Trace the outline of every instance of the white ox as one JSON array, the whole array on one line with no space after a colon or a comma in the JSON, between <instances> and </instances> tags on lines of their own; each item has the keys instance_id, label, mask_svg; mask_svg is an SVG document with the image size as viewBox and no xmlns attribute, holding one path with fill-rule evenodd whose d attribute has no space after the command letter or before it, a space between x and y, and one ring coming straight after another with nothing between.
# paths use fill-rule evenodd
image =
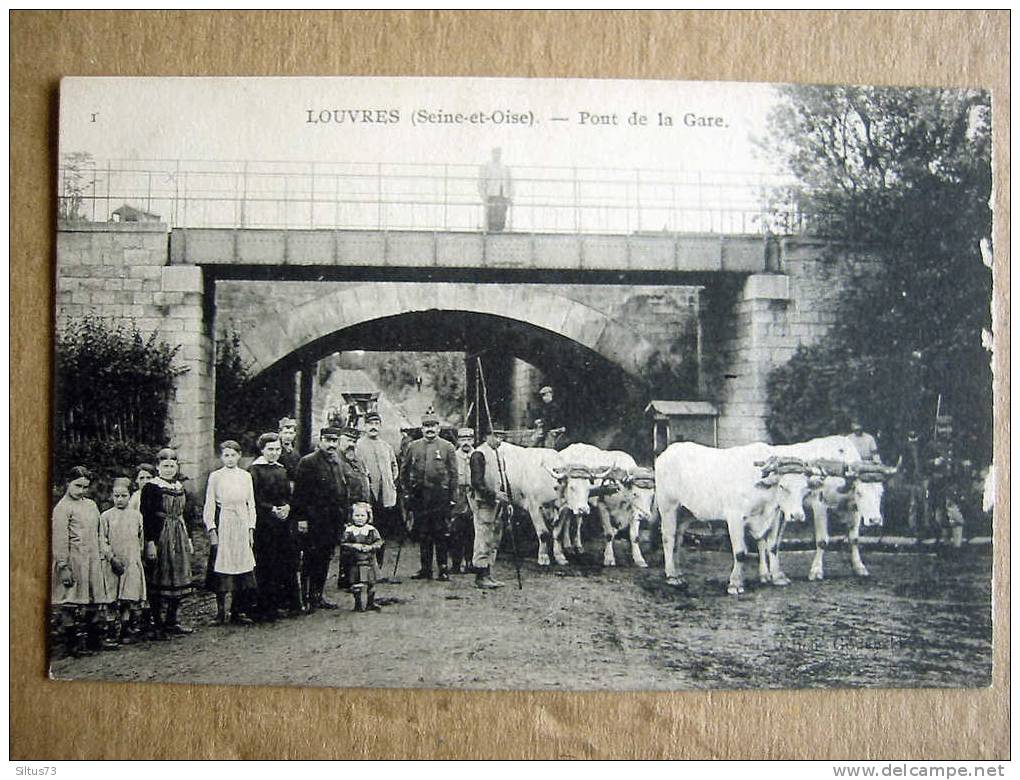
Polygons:
<instances>
[{"instance_id":1,"label":"white ox","mask_svg":"<svg viewBox=\"0 0 1020 780\"><path fill-rule=\"evenodd\" d=\"M553 524L546 519L555 515L559 498L558 482L550 474L549 469L557 467L562 463L556 450L541 448L524 448L503 441L497 449L503 461L511 499L515 506L525 510L530 517L538 539L538 564L545 566L550 564L546 543L551 541L555 559L564 565L566 561L558 540L549 532ZM489 484L489 489L496 491L499 485Z\"/></svg>"},{"instance_id":2,"label":"white ox","mask_svg":"<svg viewBox=\"0 0 1020 780\"><path fill-rule=\"evenodd\" d=\"M588 506L595 506L599 511L605 545L602 565L616 566L613 541L620 530L628 529L632 559L637 567L647 567L639 546L640 522L650 520L654 498L654 487L651 473L642 473L633 458L626 452L603 450L593 445L576 442L558 453L566 467L553 474L559 477L564 497L564 505L558 517L565 551L581 552L581 525L583 518L588 516ZM596 481L601 482L596 491L592 491ZM572 529L570 524L572 517L575 521Z\"/></svg>"},{"instance_id":3,"label":"white ox","mask_svg":"<svg viewBox=\"0 0 1020 780\"><path fill-rule=\"evenodd\" d=\"M860 557L859 542L860 528L883 524L881 506L884 489L883 480L896 473L896 468L863 461L852 440L844 436L827 436L789 445L773 445L770 449L775 455L797 457L820 467L825 475L822 484L805 497L805 507L810 508L814 519L815 553L808 580L820 580L824 579L823 558L829 543L829 519L834 516L838 521L847 526L852 568L856 575L866 577L869 573Z\"/></svg>"},{"instance_id":4,"label":"white ox","mask_svg":"<svg viewBox=\"0 0 1020 780\"><path fill-rule=\"evenodd\" d=\"M666 578L671 584L686 585L676 566L674 554L677 535L682 536L690 522L690 518L677 522L681 506L699 520L725 519L727 525L734 560L726 592L736 595L744 592L743 562L746 558L745 531L749 531L759 546L759 574L762 581L782 585L790 582L778 568L778 558L765 548L775 548L780 513L795 521L804 520L803 500L811 486L805 472L774 474L763 479L761 466L772 454L772 447L759 443L724 449L713 448L689 442L671 444L655 461L655 496L660 515Z\"/></svg>"}]
</instances>

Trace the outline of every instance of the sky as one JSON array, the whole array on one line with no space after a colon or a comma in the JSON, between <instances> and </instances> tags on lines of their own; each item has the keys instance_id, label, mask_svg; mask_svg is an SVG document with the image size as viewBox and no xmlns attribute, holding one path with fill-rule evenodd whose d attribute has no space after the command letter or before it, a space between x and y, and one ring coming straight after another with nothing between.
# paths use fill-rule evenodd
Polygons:
<instances>
[{"instance_id":1,"label":"sky","mask_svg":"<svg viewBox=\"0 0 1020 780\"><path fill-rule=\"evenodd\" d=\"M318 78L66 78L61 83L60 132L61 152L85 151L99 159L252 160L477 164L485 161L492 146L501 146L505 163L517 166L570 166L692 171L771 171L770 164L755 157L751 137L762 134L774 93L769 85L711 82L529 79ZM442 121L460 113L461 125ZM350 110L359 121L351 123Z\"/></svg>"}]
</instances>

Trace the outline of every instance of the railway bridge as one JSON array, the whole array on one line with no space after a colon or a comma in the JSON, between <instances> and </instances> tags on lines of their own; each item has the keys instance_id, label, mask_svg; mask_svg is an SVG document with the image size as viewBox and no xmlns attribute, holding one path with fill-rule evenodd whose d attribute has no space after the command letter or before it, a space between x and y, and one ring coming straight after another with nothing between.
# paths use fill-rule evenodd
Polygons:
<instances>
[{"instance_id":1,"label":"railway bridge","mask_svg":"<svg viewBox=\"0 0 1020 780\"><path fill-rule=\"evenodd\" d=\"M95 218L60 221L57 245L57 325L88 313L135 323L143 333L158 332L168 343L180 345L179 360L188 370L179 376L172 408L173 441L190 473L203 474L214 463L215 341L225 333L236 332L252 370L291 384L305 433L311 430L311 397L316 364L326 356L350 350L461 351L482 359L494 407L514 426L526 423L540 383L553 383L571 411L597 432L599 421L639 413L651 399L708 402L717 412L718 445L729 446L765 438L766 380L772 368L789 360L799 344L819 338L831 324L839 295L865 260L831 243L801 233L746 229L746 220L699 230L672 217L661 230L644 230L639 216L624 224L590 224L576 185L565 208L573 219L513 223L508 231L488 232L472 218L450 220L466 204L444 192L442 219L385 219L378 202L373 220L317 220L318 200L310 201L308 224L253 222L249 183L225 199L234 215L221 224L184 217L188 193L168 195L159 210L170 215L169 223L140 209L141 219L99 222L119 201L108 193ZM386 213L413 213L416 203L387 202Z\"/></svg>"}]
</instances>

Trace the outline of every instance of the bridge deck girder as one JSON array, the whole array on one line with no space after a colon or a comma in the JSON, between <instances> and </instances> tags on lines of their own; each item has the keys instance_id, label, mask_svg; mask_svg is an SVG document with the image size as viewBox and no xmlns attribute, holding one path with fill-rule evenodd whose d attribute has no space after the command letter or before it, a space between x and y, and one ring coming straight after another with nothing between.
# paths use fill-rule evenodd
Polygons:
<instances>
[{"instance_id":1,"label":"bridge deck girder","mask_svg":"<svg viewBox=\"0 0 1020 780\"><path fill-rule=\"evenodd\" d=\"M721 235L659 233L636 233L624 235L456 232L452 231L382 231L287 229L214 229L176 228L171 231L170 258L171 264L215 266L370 266L394 268L498 269L707 273L761 273L768 269L768 245L764 235Z\"/></svg>"}]
</instances>

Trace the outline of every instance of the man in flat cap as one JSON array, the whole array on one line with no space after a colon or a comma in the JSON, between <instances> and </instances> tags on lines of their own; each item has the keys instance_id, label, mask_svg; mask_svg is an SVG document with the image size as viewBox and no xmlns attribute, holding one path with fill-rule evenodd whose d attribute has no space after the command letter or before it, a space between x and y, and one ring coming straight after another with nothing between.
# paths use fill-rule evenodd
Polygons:
<instances>
[{"instance_id":1,"label":"man in flat cap","mask_svg":"<svg viewBox=\"0 0 1020 780\"><path fill-rule=\"evenodd\" d=\"M356 453L356 445L361 432L356 428L348 425L341 427L338 445L338 459L342 474L348 490L348 498L341 530L350 522L350 507L357 503L369 503L371 494L370 482L367 470ZM338 588L347 589L351 584L348 580L347 551L341 549L338 576Z\"/></svg>"},{"instance_id":2,"label":"man in flat cap","mask_svg":"<svg viewBox=\"0 0 1020 780\"><path fill-rule=\"evenodd\" d=\"M541 417L542 427L545 433L543 444L546 448L556 449L561 437L566 431L562 411L559 404L554 398L554 389L547 384L538 391L541 398Z\"/></svg>"},{"instance_id":3,"label":"man in flat cap","mask_svg":"<svg viewBox=\"0 0 1020 780\"><path fill-rule=\"evenodd\" d=\"M470 428L460 428L457 433L456 457L458 470L457 487L451 521L451 532L449 549L451 562L451 572L455 574L468 572L472 564L472 554L474 531L474 520L468 496L471 484L470 473L470 457L474 447L474 430Z\"/></svg>"},{"instance_id":4,"label":"man in flat cap","mask_svg":"<svg viewBox=\"0 0 1020 780\"><path fill-rule=\"evenodd\" d=\"M414 515L414 533L420 544L421 569L412 579L431 579L433 575L433 552L435 556L438 573L437 580L448 581L448 547L450 510L456 493L457 469L455 450L451 443L439 437L440 420L431 408L421 419L422 438L409 443L401 468L405 505Z\"/></svg>"},{"instance_id":5,"label":"man in flat cap","mask_svg":"<svg viewBox=\"0 0 1020 780\"><path fill-rule=\"evenodd\" d=\"M337 609L336 605L324 599L323 593L333 552L350 506L350 492L339 461L338 449L342 431L338 428L325 426L321 430L315 451L301 458L296 469L292 511L297 521L298 531L304 558L301 582L303 599L309 611L317 609Z\"/></svg>"},{"instance_id":6,"label":"man in flat cap","mask_svg":"<svg viewBox=\"0 0 1020 780\"><path fill-rule=\"evenodd\" d=\"M286 470L288 478L293 482L295 478L297 466L301 458L296 445L297 423L295 419L290 417L284 417L279 420L278 428L282 450L279 460Z\"/></svg>"},{"instance_id":7,"label":"man in flat cap","mask_svg":"<svg viewBox=\"0 0 1020 780\"><path fill-rule=\"evenodd\" d=\"M476 575L475 586L481 589L493 589L503 587L503 583L494 580L491 575L491 568L494 563L502 537L505 513L499 511L501 506L510 503L504 459L500 449L504 433L503 427L497 421L491 421L487 424L485 441L474 450L470 457L471 502L474 523L473 565Z\"/></svg>"},{"instance_id":8,"label":"man in flat cap","mask_svg":"<svg viewBox=\"0 0 1020 780\"><path fill-rule=\"evenodd\" d=\"M382 419L378 411L372 410L365 415L365 435L360 438L355 446L355 453L367 471L370 487L370 502L373 513L373 523L379 531L384 540L394 540L403 531L399 527L399 515L396 509L397 494L396 487L399 472L397 459L393 449L389 443L380 438ZM383 566L385 544L377 552L377 564Z\"/></svg>"}]
</instances>

